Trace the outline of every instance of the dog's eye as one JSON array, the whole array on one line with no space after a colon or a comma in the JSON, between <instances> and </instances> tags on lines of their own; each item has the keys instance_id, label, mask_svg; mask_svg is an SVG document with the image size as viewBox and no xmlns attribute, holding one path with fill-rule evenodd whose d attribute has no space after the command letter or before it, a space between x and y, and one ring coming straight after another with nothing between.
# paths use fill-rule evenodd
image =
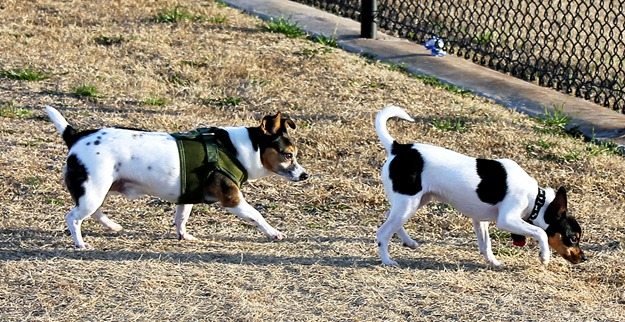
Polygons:
<instances>
[{"instance_id":1,"label":"dog's eye","mask_svg":"<svg viewBox=\"0 0 625 322\"><path fill-rule=\"evenodd\" d=\"M286 160L291 160L293 158L293 154L291 153L282 153L282 157Z\"/></svg>"},{"instance_id":2,"label":"dog's eye","mask_svg":"<svg viewBox=\"0 0 625 322\"><path fill-rule=\"evenodd\" d=\"M569 239L571 243L575 244L580 240L575 236L571 236Z\"/></svg>"}]
</instances>

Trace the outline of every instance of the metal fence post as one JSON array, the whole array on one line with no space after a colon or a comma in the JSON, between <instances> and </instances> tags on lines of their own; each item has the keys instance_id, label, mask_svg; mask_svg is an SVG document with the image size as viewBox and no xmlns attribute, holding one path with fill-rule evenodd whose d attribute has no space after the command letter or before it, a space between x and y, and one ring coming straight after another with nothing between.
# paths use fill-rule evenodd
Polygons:
<instances>
[{"instance_id":1,"label":"metal fence post","mask_svg":"<svg viewBox=\"0 0 625 322\"><path fill-rule=\"evenodd\" d=\"M375 38L376 36L377 27L375 21L375 14L377 10L377 0L361 0L361 37L366 38Z\"/></svg>"}]
</instances>

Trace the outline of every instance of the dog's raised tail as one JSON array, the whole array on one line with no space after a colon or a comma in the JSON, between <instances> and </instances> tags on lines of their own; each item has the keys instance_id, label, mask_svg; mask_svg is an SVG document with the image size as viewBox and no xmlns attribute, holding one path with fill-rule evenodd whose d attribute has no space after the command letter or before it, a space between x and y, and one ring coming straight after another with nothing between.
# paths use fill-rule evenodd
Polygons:
<instances>
[{"instance_id":1,"label":"dog's raised tail","mask_svg":"<svg viewBox=\"0 0 625 322\"><path fill-rule=\"evenodd\" d=\"M76 131L67 121L61 114L58 110L46 104L45 108L46 112L51 120L55 126L58 132L62 137L69 149L75 143L76 139L75 135Z\"/></svg>"},{"instance_id":2,"label":"dog's raised tail","mask_svg":"<svg viewBox=\"0 0 625 322\"><path fill-rule=\"evenodd\" d=\"M409 121L414 122L414 119L407 114L405 110L400 107L394 105L390 105L385 107L376 114L375 124L376 132L382 144L388 153L390 153L394 140L389 133L387 127L387 120L393 117L397 117Z\"/></svg>"}]
</instances>

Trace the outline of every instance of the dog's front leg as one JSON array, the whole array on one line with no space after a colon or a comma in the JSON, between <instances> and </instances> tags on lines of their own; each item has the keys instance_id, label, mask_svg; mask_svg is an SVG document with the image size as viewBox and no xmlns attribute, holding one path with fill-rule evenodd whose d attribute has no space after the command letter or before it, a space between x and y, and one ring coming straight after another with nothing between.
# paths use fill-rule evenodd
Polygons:
<instances>
[{"instance_id":1,"label":"dog's front leg","mask_svg":"<svg viewBox=\"0 0 625 322\"><path fill-rule=\"evenodd\" d=\"M254 208L246 202L242 195L240 195L238 205L231 207L225 207L229 211L245 222L254 224L256 226L266 235L271 239L276 240L281 240L286 237L284 234L277 230L267 223L263 216Z\"/></svg>"},{"instance_id":2,"label":"dog's front leg","mask_svg":"<svg viewBox=\"0 0 625 322\"><path fill-rule=\"evenodd\" d=\"M484 257L489 264L493 266L500 266L501 264L496 258L493 254L491 244L488 227L490 222L484 221L482 222L473 218L473 227L477 237L478 247L480 252Z\"/></svg>"},{"instance_id":3,"label":"dog's front leg","mask_svg":"<svg viewBox=\"0 0 625 322\"><path fill-rule=\"evenodd\" d=\"M174 223L176 227L176 230L179 240L196 240L196 238L190 234L186 232L186 224L190 215L193 205L194 204L177 204L174 219Z\"/></svg>"},{"instance_id":4,"label":"dog's front leg","mask_svg":"<svg viewBox=\"0 0 625 322\"><path fill-rule=\"evenodd\" d=\"M547 235L545 231L539 227L530 224L521 219L520 210L511 208L507 211L503 207L497 218L497 227L514 234L528 236L533 238L538 241L540 250L540 259L543 264L547 265L550 261L551 253L549 247Z\"/></svg>"}]
</instances>

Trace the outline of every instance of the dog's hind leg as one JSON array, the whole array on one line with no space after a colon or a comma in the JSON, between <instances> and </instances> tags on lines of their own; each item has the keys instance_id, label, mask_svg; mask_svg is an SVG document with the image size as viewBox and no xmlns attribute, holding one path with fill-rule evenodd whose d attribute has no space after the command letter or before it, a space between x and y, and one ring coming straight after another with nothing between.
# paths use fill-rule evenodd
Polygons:
<instances>
[{"instance_id":1,"label":"dog's hind leg","mask_svg":"<svg viewBox=\"0 0 625 322\"><path fill-rule=\"evenodd\" d=\"M477 237L478 247L481 255L482 254L487 262L493 266L500 266L501 264L495 257L492 251L491 243L488 228L490 223L486 221L480 221L473 218L473 227Z\"/></svg>"},{"instance_id":2,"label":"dog's hind leg","mask_svg":"<svg viewBox=\"0 0 625 322\"><path fill-rule=\"evenodd\" d=\"M76 248L80 249L84 249L89 247L84 241L82 237L81 228L82 221L93 214L98 210L105 198L107 191L99 189L92 189L93 185L85 184L85 194L77 200L77 204L65 217L70 232Z\"/></svg>"},{"instance_id":3,"label":"dog's hind leg","mask_svg":"<svg viewBox=\"0 0 625 322\"><path fill-rule=\"evenodd\" d=\"M377 234L378 248L382 263L385 265L396 266L398 263L391 259L388 248L391 237L394 233L398 233L401 236L410 238L403 228L403 226L407 221L415 212L417 210L420 203L420 195L414 196L395 195L391 198L392 202L389 214L386 220L378 230Z\"/></svg>"},{"instance_id":4,"label":"dog's hind leg","mask_svg":"<svg viewBox=\"0 0 625 322\"><path fill-rule=\"evenodd\" d=\"M193 205L194 204L177 204L174 219L174 223L176 227L176 230L179 240L196 240L196 238L190 234L186 233L186 224L189 218Z\"/></svg>"},{"instance_id":5,"label":"dog's hind leg","mask_svg":"<svg viewBox=\"0 0 625 322\"><path fill-rule=\"evenodd\" d=\"M93 213L92 217L102 224L105 228L106 229L113 232L117 232L123 229L123 227L111 219L102 212L101 208L99 208Z\"/></svg>"}]
</instances>

